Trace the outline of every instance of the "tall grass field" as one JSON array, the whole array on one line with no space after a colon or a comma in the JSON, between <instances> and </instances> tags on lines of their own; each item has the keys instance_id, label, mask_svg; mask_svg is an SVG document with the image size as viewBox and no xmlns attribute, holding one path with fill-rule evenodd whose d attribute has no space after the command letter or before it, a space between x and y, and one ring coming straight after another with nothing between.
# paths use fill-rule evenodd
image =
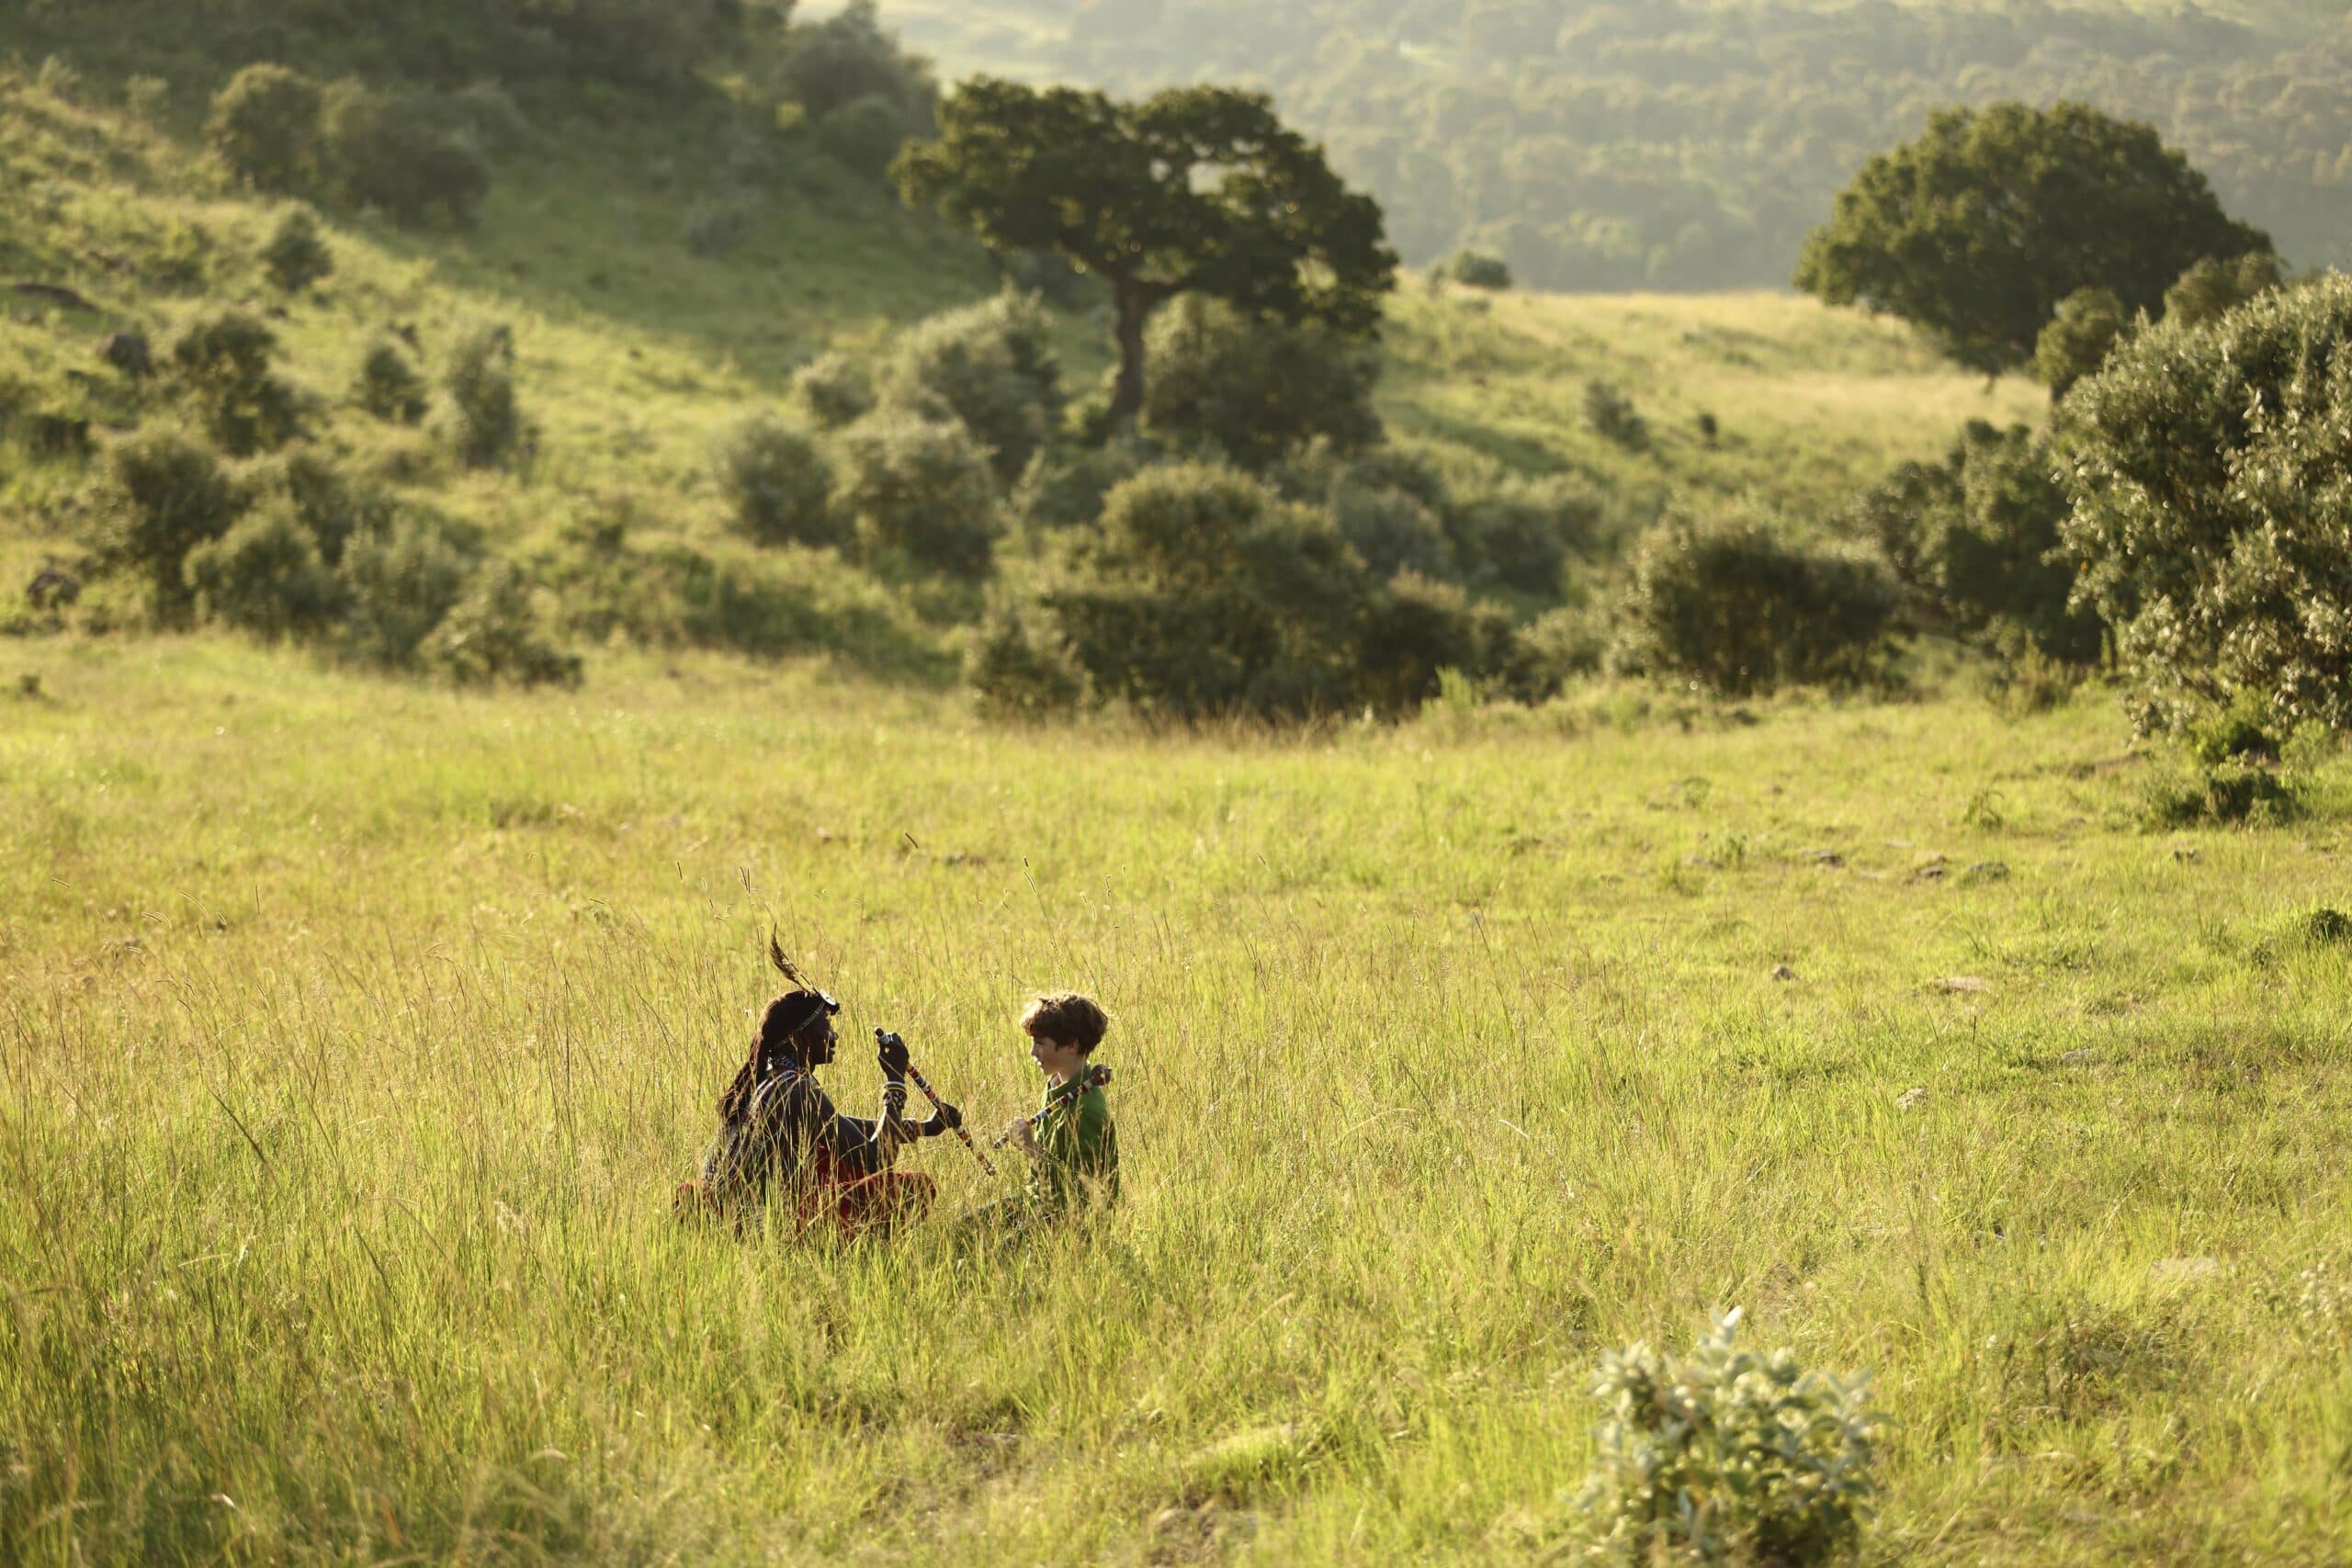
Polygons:
<instances>
[{"instance_id":1,"label":"tall grass field","mask_svg":"<svg viewBox=\"0 0 2352 1568\"><path fill-rule=\"evenodd\" d=\"M1721 706L1605 687L1531 713L1440 704L1415 724L1295 736L984 728L944 697L703 657L613 656L578 694L475 696L351 677L242 644L172 638L14 644L0 714L0 1559L11 1562L1475 1562L1573 1559L1600 1355L1638 1338L1680 1348L1735 1306L1755 1342L1870 1382L1883 1426L1866 1562L2340 1563L2352 1554L2352 1057L2346 1056L2344 834L2352 770L2320 757L2301 819L2244 831L2149 832L2136 805L2149 772L2105 695L2018 720L1979 702ZM900 1029L928 1077L990 1127L1035 1102L1018 1009L1039 987L1084 987L1107 1003L1125 1194L1105 1221L1004 1250L970 1245L956 1214L1002 1192L951 1139L908 1156L944 1189L933 1216L896 1240L815 1246L680 1227L669 1212L775 981L762 952L770 931L845 1004L844 1034ZM854 1047L825 1076L844 1108L872 1113L879 1076Z\"/></svg>"}]
</instances>

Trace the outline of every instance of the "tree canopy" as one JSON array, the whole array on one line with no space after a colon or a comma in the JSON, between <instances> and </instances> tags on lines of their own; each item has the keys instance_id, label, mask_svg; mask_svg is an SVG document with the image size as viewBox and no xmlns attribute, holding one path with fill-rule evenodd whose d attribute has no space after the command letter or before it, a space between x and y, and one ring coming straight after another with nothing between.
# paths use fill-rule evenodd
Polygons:
<instances>
[{"instance_id":1,"label":"tree canopy","mask_svg":"<svg viewBox=\"0 0 2352 1568\"><path fill-rule=\"evenodd\" d=\"M1797 269L1797 285L1833 304L1860 303L1917 324L1960 364L1991 374L2027 365L2062 302L2086 288L2105 288L2129 310L2161 311L2167 290L2199 260L2271 251L2268 236L2227 216L2202 175L2145 124L2119 120L2083 104L2063 103L2045 110L2017 103L1936 113L1920 138L1872 158L1836 203L1833 219L1809 239Z\"/></svg>"},{"instance_id":2,"label":"tree canopy","mask_svg":"<svg viewBox=\"0 0 2352 1568\"><path fill-rule=\"evenodd\" d=\"M1157 306L1185 293L1208 294L1249 313L1296 325L1312 321L1344 333L1372 333L1396 269L1377 203L1345 187L1317 147L1282 124L1265 96L1207 86L1172 89L1136 103L1068 87L1044 90L983 76L964 84L941 106L939 137L907 149L895 175L910 205L935 205L1001 254L1053 251L1111 285L1116 303L1121 364L1113 415L1130 422L1144 404L1145 324Z\"/></svg>"}]
</instances>

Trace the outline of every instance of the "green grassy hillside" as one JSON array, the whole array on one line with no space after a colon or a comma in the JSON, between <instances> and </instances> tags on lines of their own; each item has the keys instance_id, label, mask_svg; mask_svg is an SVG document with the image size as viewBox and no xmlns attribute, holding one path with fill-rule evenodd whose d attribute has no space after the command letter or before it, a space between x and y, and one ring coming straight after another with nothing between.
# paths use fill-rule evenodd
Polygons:
<instances>
[{"instance_id":1,"label":"green grassy hillside","mask_svg":"<svg viewBox=\"0 0 2352 1568\"><path fill-rule=\"evenodd\" d=\"M823 552L757 552L731 534L710 469L713 443L735 420L784 400L789 372L825 347L873 352L892 328L998 288L995 265L974 245L812 154L791 165L724 256L699 255L685 242L723 126L543 124L498 163L498 178L478 230L408 231L347 210L326 215L337 271L309 296L277 302L254 257L283 206L238 189L164 118L150 124L93 81L62 91L17 73L0 83L0 276L73 289L90 310L17 294L1 320L0 570L21 581L47 553L71 554L82 527L87 459L40 450L44 421L88 422L96 438L154 414L157 406L97 361L101 335L132 328L164 342L180 321L225 301L266 310L290 378L314 400L318 439L373 479L482 528L507 551L553 553L582 521L620 516L639 547L694 548L795 601L794 630L750 638L761 652L796 640L902 673L938 669L958 610L920 611ZM1768 295L1701 299L1434 296L1414 285L1393 303L1381 407L1396 435L1454 468L1586 475L1618 497L1628 520L1654 515L1671 496L1747 497L1802 520L1819 519L1897 460L1937 453L1965 417L2032 418L2039 396L2022 382L1989 387L1944 368L1895 327ZM463 326L507 322L517 337L521 401L537 431L536 457L514 472L456 470L429 434L380 424L346 405L368 344L396 326L414 330L427 363ZM1584 428L1578 402L1589 378L1614 381L1654 424L1653 449L1628 455ZM1090 386L1107 363L1107 327L1098 315L1063 314L1059 329L1069 381ZM1700 411L1721 421L1716 443L1698 435Z\"/></svg>"}]
</instances>

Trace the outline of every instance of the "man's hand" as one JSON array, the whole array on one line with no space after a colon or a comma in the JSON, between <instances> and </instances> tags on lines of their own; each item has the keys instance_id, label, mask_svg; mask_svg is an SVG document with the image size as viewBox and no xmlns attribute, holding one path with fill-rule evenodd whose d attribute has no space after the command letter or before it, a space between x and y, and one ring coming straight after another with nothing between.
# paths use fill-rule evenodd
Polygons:
<instances>
[{"instance_id":1,"label":"man's hand","mask_svg":"<svg viewBox=\"0 0 2352 1568\"><path fill-rule=\"evenodd\" d=\"M963 1126L964 1119L958 1108L951 1104L942 1103L933 1117L925 1123L924 1132L926 1136L938 1136L955 1132Z\"/></svg>"},{"instance_id":2,"label":"man's hand","mask_svg":"<svg viewBox=\"0 0 2352 1568\"><path fill-rule=\"evenodd\" d=\"M877 1060L886 1077L893 1081L903 1081L910 1070L910 1055L908 1046L899 1035L876 1029Z\"/></svg>"}]
</instances>

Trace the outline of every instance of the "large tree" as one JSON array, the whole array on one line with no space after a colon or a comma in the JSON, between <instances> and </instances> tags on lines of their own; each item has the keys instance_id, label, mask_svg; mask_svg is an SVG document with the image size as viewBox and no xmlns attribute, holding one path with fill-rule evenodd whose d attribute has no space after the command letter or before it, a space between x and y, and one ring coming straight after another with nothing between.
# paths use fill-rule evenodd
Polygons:
<instances>
[{"instance_id":1,"label":"large tree","mask_svg":"<svg viewBox=\"0 0 2352 1568\"><path fill-rule=\"evenodd\" d=\"M1099 92L1035 88L982 76L961 85L941 107L939 138L907 149L895 174L910 205L936 205L1002 254L1052 250L1109 283L1115 299L1120 366L1112 413L1131 423L1144 405L1146 323L1159 305L1191 291L1216 297L1259 316L1367 334L1377 327L1382 296L1394 286L1396 265L1376 202L1347 189L1317 147L1283 125L1265 96L1212 87L1173 88L1139 102L1118 102Z\"/></svg>"},{"instance_id":2,"label":"large tree","mask_svg":"<svg viewBox=\"0 0 2352 1568\"><path fill-rule=\"evenodd\" d=\"M2129 310L2161 313L2166 292L2194 263L2272 250L2268 236L2227 216L2202 175L2145 124L2118 120L2082 104L2062 103L2047 110L2018 104L1938 112L1920 139L1872 158L1836 202L1833 219L1808 239L1796 276L1796 285L1833 304L1860 303L1914 322L1962 364L1990 375L2026 365L2061 302L2086 288L2109 289Z\"/></svg>"}]
</instances>

